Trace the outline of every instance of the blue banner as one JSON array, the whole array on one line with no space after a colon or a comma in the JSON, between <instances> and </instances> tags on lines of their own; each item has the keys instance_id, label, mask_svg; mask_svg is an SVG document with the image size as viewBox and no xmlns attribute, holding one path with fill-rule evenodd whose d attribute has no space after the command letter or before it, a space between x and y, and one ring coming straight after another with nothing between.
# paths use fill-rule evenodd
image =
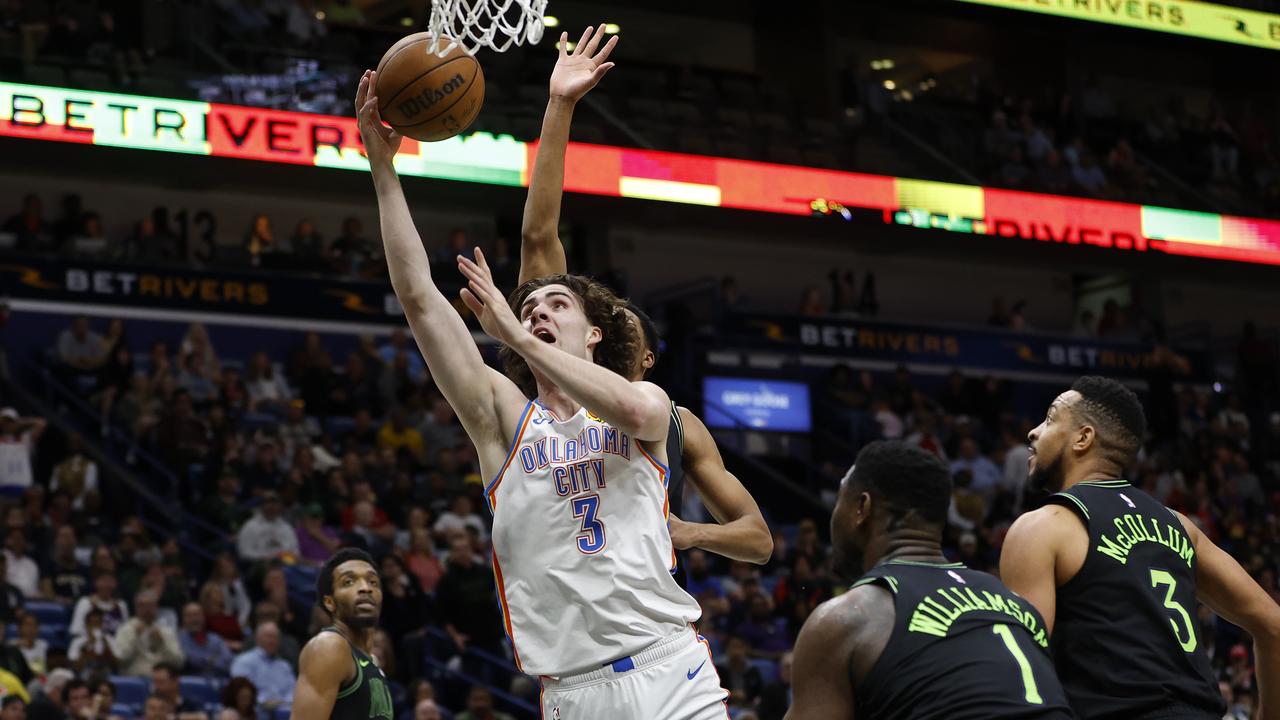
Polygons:
<instances>
[{"instance_id":1,"label":"blue banner","mask_svg":"<svg viewBox=\"0 0 1280 720\"><path fill-rule=\"evenodd\" d=\"M738 316L730 321L740 337L795 352L835 355L856 359L976 369L1071 376L1097 374L1126 379L1144 379L1156 369L1152 345L1044 334L982 329L950 328L886 323L833 317ZM1192 372L1181 379L1202 382L1211 378L1211 365L1206 352L1176 350L1189 361Z\"/></svg>"},{"instance_id":2,"label":"blue banner","mask_svg":"<svg viewBox=\"0 0 1280 720\"><path fill-rule=\"evenodd\" d=\"M704 379L704 392L705 422L711 428L728 428L749 427L753 429L786 432L808 432L811 428L809 386L803 383L760 379L734 378L709 376Z\"/></svg>"}]
</instances>

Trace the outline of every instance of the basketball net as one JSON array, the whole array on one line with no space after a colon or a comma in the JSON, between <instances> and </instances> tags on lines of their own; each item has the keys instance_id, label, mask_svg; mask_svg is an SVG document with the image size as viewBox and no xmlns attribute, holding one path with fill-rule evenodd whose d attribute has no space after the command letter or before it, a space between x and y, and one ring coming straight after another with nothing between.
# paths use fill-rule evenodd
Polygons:
<instances>
[{"instance_id":1,"label":"basketball net","mask_svg":"<svg viewBox=\"0 0 1280 720\"><path fill-rule=\"evenodd\" d=\"M487 47L497 52L503 52L512 46L525 43L536 44L541 38L543 31L543 16L548 0L432 0L432 9L428 31L436 37L452 38L455 42L447 44L437 42L434 50L441 58L458 43L468 52L474 54L480 47Z\"/></svg>"}]
</instances>

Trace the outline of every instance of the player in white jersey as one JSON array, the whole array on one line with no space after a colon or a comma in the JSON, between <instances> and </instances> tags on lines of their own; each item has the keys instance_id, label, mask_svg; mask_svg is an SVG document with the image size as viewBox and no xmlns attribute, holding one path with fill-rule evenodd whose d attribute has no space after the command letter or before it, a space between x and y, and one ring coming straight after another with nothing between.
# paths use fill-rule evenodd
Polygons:
<instances>
[{"instance_id":1,"label":"player in white jersey","mask_svg":"<svg viewBox=\"0 0 1280 720\"><path fill-rule=\"evenodd\" d=\"M543 713L551 719L696 720L726 717L725 696L706 647L691 629L701 610L669 575L675 553L666 526L665 460L671 401L658 386L621 377L633 362L636 339L619 300L600 284L573 275L547 278L520 286L509 305L496 289L483 254L477 249L475 262L459 257L459 268L470 282L461 295L487 332L504 344L507 371L519 384L485 365L462 319L432 281L427 256L411 218L392 160L402 138L378 117L375 73L365 72L355 103L378 198L383 237L392 283L430 371L476 447L494 513L494 563L505 622L520 669L543 677ZM604 75L613 41L600 50L601 33L587 32L580 45Z\"/></svg>"}]
</instances>

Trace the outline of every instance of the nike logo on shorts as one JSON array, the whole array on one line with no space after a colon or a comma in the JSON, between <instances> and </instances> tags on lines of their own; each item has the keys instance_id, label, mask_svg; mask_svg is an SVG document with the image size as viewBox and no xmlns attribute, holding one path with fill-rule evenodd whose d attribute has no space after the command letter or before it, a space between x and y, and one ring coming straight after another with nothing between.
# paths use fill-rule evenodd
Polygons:
<instances>
[{"instance_id":1,"label":"nike logo on shorts","mask_svg":"<svg viewBox=\"0 0 1280 720\"><path fill-rule=\"evenodd\" d=\"M691 671L687 671L687 679L692 680L696 677L706 662L705 659L698 667Z\"/></svg>"}]
</instances>

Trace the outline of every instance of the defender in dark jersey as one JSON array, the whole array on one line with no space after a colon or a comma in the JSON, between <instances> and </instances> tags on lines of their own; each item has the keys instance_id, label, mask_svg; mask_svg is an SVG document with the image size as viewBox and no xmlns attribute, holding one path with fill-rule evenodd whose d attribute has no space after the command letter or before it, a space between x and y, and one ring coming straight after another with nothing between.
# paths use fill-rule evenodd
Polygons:
<instances>
[{"instance_id":1,"label":"defender in dark jersey","mask_svg":"<svg viewBox=\"0 0 1280 720\"><path fill-rule=\"evenodd\" d=\"M737 478L727 471L713 438L702 422L687 409L673 406L671 431L668 435L668 460L672 470L668 488L669 510L679 510L683 499L683 480L687 478L717 522L713 523L686 523L674 514L669 517L673 544L679 551L696 547L734 559L763 565L771 558L773 546L771 534L755 501ZM551 75L550 91L523 217L519 282L567 272L567 256L558 234L566 152L575 105L614 66L612 62L597 65L591 57L571 53L560 57ZM644 379L657 361L658 335L653 322L633 305L629 308L642 340L631 381Z\"/></svg>"},{"instance_id":2,"label":"defender in dark jersey","mask_svg":"<svg viewBox=\"0 0 1280 720\"><path fill-rule=\"evenodd\" d=\"M1122 474L1133 464L1145 433L1145 419L1139 399L1123 385L1105 378L1083 377L1052 403L1042 424L1029 433L1031 484L1054 493L1043 508L1020 516L1008 532L1001 558L1001 579L1039 608L1053 637L1054 661L1074 711L1086 719L1222 718L1225 708L1195 619L1198 600L1249 632L1256 642L1258 678L1263 708L1279 708L1280 609L1234 560L1203 535L1193 523L1122 479Z\"/></svg>"},{"instance_id":3,"label":"defender in dark jersey","mask_svg":"<svg viewBox=\"0 0 1280 720\"><path fill-rule=\"evenodd\" d=\"M382 593L379 574L372 558L364 551L348 548L337 551L321 569L317 582L317 600L333 619L333 625L322 630L304 646L299 662L299 676L294 695L291 718L295 720L394 720L394 710L386 679L370 652L373 635L381 613Z\"/></svg>"},{"instance_id":4,"label":"defender in dark jersey","mask_svg":"<svg viewBox=\"0 0 1280 720\"><path fill-rule=\"evenodd\" d=\"M836 720L850 718L881 720L940 720L1067 719L1073 717L1051 662L1046 625L1034 607L991 575L946 561L940 543L953 488L947 467L933 454L898 442L876 442L865 447L844 479L831 523L834 568L846 577L856 575L858 567L871 567L846 593L819 606L803 627L796 645L793 672L794 701L787 720Z\"/></svg>"}]
</instances>

